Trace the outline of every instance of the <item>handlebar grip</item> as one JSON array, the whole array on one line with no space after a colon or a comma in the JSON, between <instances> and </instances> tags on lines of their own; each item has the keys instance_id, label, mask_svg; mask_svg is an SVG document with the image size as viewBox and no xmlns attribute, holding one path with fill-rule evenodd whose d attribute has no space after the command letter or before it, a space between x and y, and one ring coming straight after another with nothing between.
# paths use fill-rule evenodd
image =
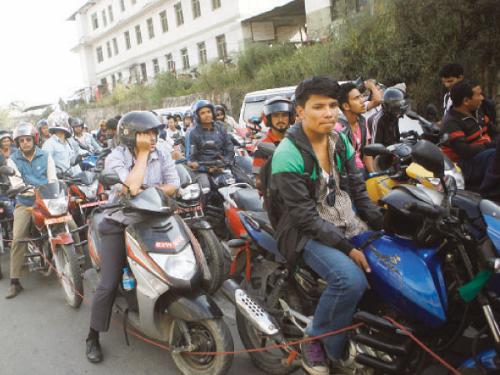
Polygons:
<instances>
[{"instance_id":1,"label":"handlebar grip","mask_svg":"<svg viewBox=\"0 0 500 375\"><path fill-rule=\"evenodd\" d=\"M431 218L436 218L440 216L443 212L443 209L440 207L432 206L415 202L414 202L407 205L407 209L409 210L413 210L423 215L433 217Z\"/></svg>"}]
</instances>

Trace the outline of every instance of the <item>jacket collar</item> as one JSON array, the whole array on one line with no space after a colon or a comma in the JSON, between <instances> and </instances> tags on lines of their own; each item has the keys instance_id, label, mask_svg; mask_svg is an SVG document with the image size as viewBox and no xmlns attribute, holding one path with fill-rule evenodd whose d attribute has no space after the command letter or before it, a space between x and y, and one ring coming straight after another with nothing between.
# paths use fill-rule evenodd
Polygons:
<instances>
[{"instance_id":1,"label":"jacket collar","mask_svg":"<svg viewBox=\"0 0 500 375\"><path fill-rule=\"evenodd\" d=\"M304 131L302 123L298 122L291 127L287 132L286 137L294 141L297 146L302 148L308 151L314 156L314 151L311 144Z\"/></svg>"},{"instance_id":2,"label":"jacket collar","mask_svg":"<svg viewBox=\"0 0 500 375\"><path fill-rule=\"evenodd\" d=\"M21 159L28 161L28 160L24 155L20 149L16 149L11 156L16 158ZM43 156L44 152L37 146L35 146L35 152L32 161L38 158Z\"/></svg>"}]
</instances>

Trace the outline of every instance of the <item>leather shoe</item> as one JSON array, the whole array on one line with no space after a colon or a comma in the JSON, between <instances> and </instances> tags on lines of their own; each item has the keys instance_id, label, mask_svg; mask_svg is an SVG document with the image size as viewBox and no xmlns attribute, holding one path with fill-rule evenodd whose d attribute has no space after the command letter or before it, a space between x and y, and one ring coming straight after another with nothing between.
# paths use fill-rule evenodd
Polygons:
<instances>
[{"instance_id":1,"label":"leather shoe","mask_svg":"<svg viewBox=\"0 0 500 375\"><path fill-rule=\"evenodd\" d=\"M98 363L102 361L103 360L103 356L101 347L99 341L96 339L87 339L86 342L86 356L88 360L92 363Z\"/></svg>"},{"instance_id":2,"label":"leather shoe","mask_svg":"<svg viewBox=\"0 0 500 375\"><path fill-rule=\"evenodd\" d=\"M5 298L7 299L11 299L17 296L23 289L24 288L20 285L22 284L11 284L9 288L8 294L7 294Z\"/></svg>"}]
</instances>

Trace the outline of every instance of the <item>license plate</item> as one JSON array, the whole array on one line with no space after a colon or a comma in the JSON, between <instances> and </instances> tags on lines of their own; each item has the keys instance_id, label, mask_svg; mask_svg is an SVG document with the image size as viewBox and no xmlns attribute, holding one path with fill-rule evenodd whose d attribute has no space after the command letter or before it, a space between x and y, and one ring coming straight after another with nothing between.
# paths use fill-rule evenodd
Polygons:
<instances>
[{"instance_id":1,"label":"license plate","mask_svg":"<svg viewBox=\"0 0 500 375\"><path fill-rule=\"evenodd\" d=\"M71 216L70 215L66 215L64 216L56 218L46 219L45 220L45 224L48 225L62 223L67 222L71 220Z\"/></svg>"},{"instance_id":2,"label":"license plate","mask_svg":"<svg viewBox=\"0 0 500 375\"><path fill-rule=\"evenodd\" d=\"M101 201L91 202L79 205L83 208L96 206L100 205L103 205L109 202L106 199L105 201Z\"/></svg>"}]
</instances>

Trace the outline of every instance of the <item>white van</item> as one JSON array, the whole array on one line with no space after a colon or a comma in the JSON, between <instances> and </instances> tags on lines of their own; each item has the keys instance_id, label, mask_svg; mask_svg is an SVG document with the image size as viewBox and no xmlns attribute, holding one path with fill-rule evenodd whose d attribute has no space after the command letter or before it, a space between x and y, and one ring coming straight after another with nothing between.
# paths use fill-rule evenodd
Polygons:
<instances>
[{"instance_id":1,"label":"white van","mask_svg":"<svg viewBox=\"0 0 500 375\"><path fill-rule=\"evenodd\" d=\"M265 101L270 98L277 96L282 96L286 97L290 99L295 92L296 86L290 86L288 87L274 88L270 89L251 92L246 94L243 101L238 122L240 127L245 128L247 120L254 116L261 117L263 106Z\"/></svg>"}]
</instances>

